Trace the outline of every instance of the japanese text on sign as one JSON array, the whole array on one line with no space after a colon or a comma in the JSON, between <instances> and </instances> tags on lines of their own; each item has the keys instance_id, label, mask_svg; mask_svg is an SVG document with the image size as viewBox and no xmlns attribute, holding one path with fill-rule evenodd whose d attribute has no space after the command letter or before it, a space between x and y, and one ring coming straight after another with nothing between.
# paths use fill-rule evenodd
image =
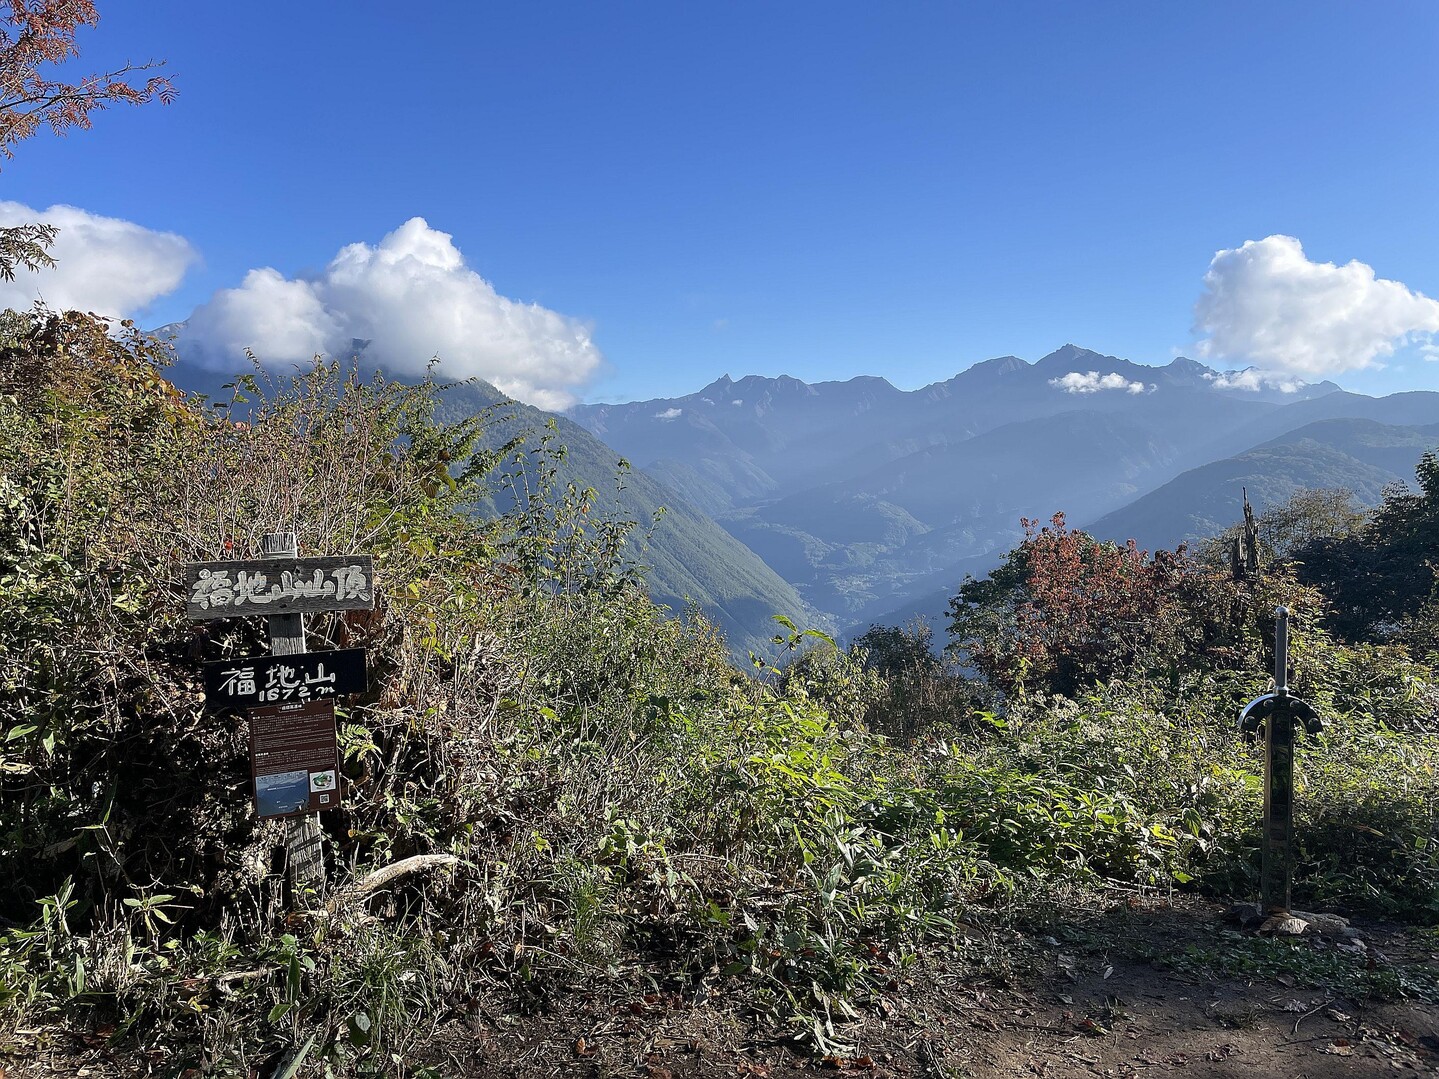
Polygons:
<instances>
[{"instance_id":1,"label":"japanese text on sign","mask_svg":"<svg viewBox=\"0 0 1439 1079\"><path fill-rule=\"evenodd\" d=\"M233 667L226 671L221 686L221 693L226 696L251 698L267 702L292 700L333 694L334 673L326 674L322 666L313 677L289 664L280 664L270 667L265 674L264 686L258 685L255 666Z\"/></svg>"},{"instance_id":2,"label":"japanese text on sign","mask_svg":"<svg viewBox=\"0 0 1439 1079\"><path fill-rule=\"evenodd\" d=\"M287 816L338 808L338 753L333 706L328 703L310 703L257 708L250 712L251 758L257 814L262 817Z\"/></svg>"},{"instance_id":3,"label":"japanese text on sign","mask_svg":"<svg viewBox=\"0 0 1439 1079\"><path fill-rule=\"evenodd\" d=\"M203 609L257 605L266 606L278 601L324 597L341 602L351 599L366 600L370 598L368 581L359 565L352 565L326 573L318 569L308 578L301 578L289 572L281 572L278 582L272 583L272 575L261 572L238 571L233 579L227 570L202 571L189 599Z\"/></svg>"},{"instance_id":4,"label":"japanese text on sign","mask_svg":"<svg viewBox=\"0 0 1439 1079\"><path fill-rule=\"evenodd\" d=\"M204 619L256 614L276 614L361 609L374 607L373 567L370 556L339 557L197 563L186 566L186 611L191 618Z\"/></svg>"},{"instance_id":5,"label":"japanese text on sign","mask_svg":"<svg viewBox=\"0 0 1439 1079\"><path fill-rule=\"evenodd\" d=\"M280 703L330 699L340 695L363 693L368 685L364 649L344 649L284 656L256 656L204 664L206 694L211 706L252 707Z\"/></svg>"}]
</instances>

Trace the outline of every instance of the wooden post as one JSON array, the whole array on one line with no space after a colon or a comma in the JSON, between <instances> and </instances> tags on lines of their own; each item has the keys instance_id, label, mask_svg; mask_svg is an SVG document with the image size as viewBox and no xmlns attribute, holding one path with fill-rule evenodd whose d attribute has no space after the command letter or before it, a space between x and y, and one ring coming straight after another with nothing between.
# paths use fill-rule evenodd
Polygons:
<instances>
[{"instance_id":1,"label":"wooden post","mask_svg":"<svg viewBox=\"0 0 1439 1079\"><path fill-rule=\"evenodd\" d=\"M287 818L287 871L292 892L292 902L297 906L306 905L304 897L308 891L319 891L323 889L325 877L320 820L318 812ZM304 614L271 614L267 619L271 655L294 655L306 652ZM295 533L270 533L263 536L263 552L266 558L296 558L298 553Z\"/></svg>"},{"instance_id":2,"label":"wooden post","mask_svg":"<svg viewBox=\"0 0 1439 1079\"><path fill-rule=\"evenodd\" d=\"M1293 871L1294 721L1288 709L1282 705L1271 713L1265 726L1266 744L1266 764L1263 844L1261 854L1261 897L1266 915L1287 914L1290 908Z\"/></svg>"}]
</instances>

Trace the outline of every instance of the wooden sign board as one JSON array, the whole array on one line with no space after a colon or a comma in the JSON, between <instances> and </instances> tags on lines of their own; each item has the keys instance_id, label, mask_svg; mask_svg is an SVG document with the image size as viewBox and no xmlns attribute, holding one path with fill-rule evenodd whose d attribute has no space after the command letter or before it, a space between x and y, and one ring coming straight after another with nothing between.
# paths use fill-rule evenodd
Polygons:
<instances>
[{"instance_id":1,"label":"wooden sign board","mask_svg":"<svg viewBox=\"0 0 1439 1079\"><path fill-rule=\"evenodd\" d=\"M338 748L333 703L315 701L253 708L249 712L252 773L257 813L262 818L300 815L338 808Z\"/></svg>"},{"instance_id":2,"label":"wooden sign board","mask_svg":"<svg viewBox=\"0 0 1439 1079\"><path fill-rule=\"evenodd\" d=\"M357 648L281 656L265 655L205 663L203 667L207 704L212 707L253 708L271 704L331 699L337 696L362 693L367 689L366 650Z\"/></svg>"},{"instance_id":3,"label":"wooden sign board","mask_svg":"<svg viewBox=\"0 0 1439 1079\"><path fill-rule=\"evenodd\" d=\"M298 558L290 557L192 563L184 565L187 617L196 620L263 615L279 615L374 608L373 557L363 555Z\"/></svg>"}]
</instances>

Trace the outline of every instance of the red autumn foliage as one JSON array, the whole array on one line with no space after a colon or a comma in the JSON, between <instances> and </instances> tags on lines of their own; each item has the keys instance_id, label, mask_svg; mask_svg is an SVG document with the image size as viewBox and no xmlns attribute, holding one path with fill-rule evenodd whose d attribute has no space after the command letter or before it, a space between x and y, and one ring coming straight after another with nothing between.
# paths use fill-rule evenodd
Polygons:
<instances>
[{"instance_id":1,"label":"red autumn foliage","mask_svg":"<svg viewBox=\"0 0 1439 1079\"><path fill-rule=\"evenodd\" d=\"M92 0L0 0L0 157L13 158L12 145L34 134L43 124L59 135L71 128L90 128L90 114L114 104L141 104L157 99L167 104L175 94L169 79L158 75L135 77L162 65L154 61L85 76L73 83L50 78L49 69L78 55L76 32L80 27L97 25L99 18Z\"/></svg>"},{"instance_id":2,"label":"red autumn foliage","mask_svg":"<svg viewBox=\"0 0 1439 1079\"><path fill-rule=\"evenodd\" d=\"M1087 533L1066 528L1064 513L1055 513L1049 525L1040 528L1037 520L1023 519L1028 566L1027 599L1016 608L1016 653L1035 674L1047 676L1066 689L1073 689L1084 674L1130 667L1147 650L1156 625L1169 615L1163 608L1173 605L1163 580L1174 575L1175 555L1151 563L1131 539L1125 547L1096 543Z\"/></svg>"},{"instance_id":3,"label":"red autumn foliage","mask_svg":"<svg viewBox=\"0 0 1439 1079\"><path fill-rule=\"evenodd\" d=\"M1070 694L1116 676L1148 672L1174 678L1181 671L1232 666L1259 644L1245 618L1256 606L1246 587L1193 561L1183 545L1173 551L1145 552L1131 540L1123 546L1098 542L1086 532L1068 528L1063 513L1056 513L1047 524L1022 518L1025 536L1003 567L983 581L968 580L951 603L951 636L967 662L993 685L1010 693L1023 688Z\"/></svg>"}]
</instances>

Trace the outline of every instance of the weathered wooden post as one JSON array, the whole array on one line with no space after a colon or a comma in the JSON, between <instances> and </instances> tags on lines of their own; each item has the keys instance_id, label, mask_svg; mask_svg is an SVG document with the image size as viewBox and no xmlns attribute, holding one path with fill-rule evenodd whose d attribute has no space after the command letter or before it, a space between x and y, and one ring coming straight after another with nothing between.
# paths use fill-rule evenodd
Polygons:
<instances>
[{"instance_id":1,"label":"weathered wooden post","mask_svg":"<svg viewBox=\"0 0 1439 1079\"><path fill-rule=\"evenodd\" d=\"M287 816L287 870L294 902L324 886L324 865L319 810L338 808L338 757L333 697L365 689L364 653L357 649L307 653L304 622L306 611L372 610L375 601L372 562L368 556L299 558L294 533L273 533L263 536L263 559L197 563L186 565L187 616L197 620L266 615L270 655L206 664L206 685L208 704L243 708L248 712L256 810L261 817Z\"/></svg>"},{"instance_id":2,"label":"weathered wooden post","mask_svg":"<svg viewBox=\"0 0 1439 1079\"><path fill-rule=\"evenodd\" d=\"M325 875L321 826L318 812L287 817L287 868L293 896L302 896L307 889L319 890L323 888ZM306 652L304 613L270 614L266 621L271 655L298 655ZM268 558L298 558L296 534L290 533L267 533L263 538L263 553Z\"/></svg>"},{"instance_id":3,"label":"weathered wooden post","mask_svg":"<svg viewBox=\"0 0 1439 1079\"><path fill-rule=\"evenodd\" d=\"M1264 811L1261 851L1261 901L1266 915L1286 915L1290 909L1293 869L1294 729L1296 723L1302 723L1309 733L1316 734L1322 728L1318 714L1308 703L1290 694L1287 680L1289 608L1280 605L1276 611L1274 692L1252 700L1240 713L1239 730L1250 739L1262 729L1265 743Z\"/></svg>"}]
</instances>

